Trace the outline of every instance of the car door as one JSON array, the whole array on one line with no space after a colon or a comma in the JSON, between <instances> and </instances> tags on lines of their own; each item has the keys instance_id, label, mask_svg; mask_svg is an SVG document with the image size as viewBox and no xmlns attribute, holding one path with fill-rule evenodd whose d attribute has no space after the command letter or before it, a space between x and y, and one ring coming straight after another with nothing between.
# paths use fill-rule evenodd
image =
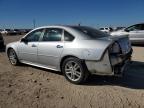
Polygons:
<instances>
[{"instance_id":1,"label":"car door","mask_svg":"<svg viewBox=\"0 0 144 108\"><path fill-rule=\"evenodd\" d=\"M43 65L53 69L57 69L57 67L59 63L60 57L64 47L64 42L62 40L63 34L63 30L58 28L47 28L45 31L45 32L41 41L38 46L38 59L39 63Z\"/></svg>"},{"instance_id":2,"label":"car door","mask_svg":"<svg viewBox=\"0 0 144 108\"><path fill-rule=\"evenodd\" d=\"M43 35L43 30L45 29L39 29L37 30L36 30L30 33L25 37L23 38L27 41L25 42L20 42L18 46L18 51L19 53L18 52L19 59L24 61L27 62L33 63L37 63L37 53L39 40L42 35Z\"/></svg>"},{"instance_id":3,"label":"car door","mask_svg":"<svg viewBox=\"0 0 144 108\"><path fill-rule=\"evenodd\" d=\"M138 31L137 29L138 39L139 37L138 42L144 42L144 24L140 24L139 30Z\"/></svg>"}]
</instances>

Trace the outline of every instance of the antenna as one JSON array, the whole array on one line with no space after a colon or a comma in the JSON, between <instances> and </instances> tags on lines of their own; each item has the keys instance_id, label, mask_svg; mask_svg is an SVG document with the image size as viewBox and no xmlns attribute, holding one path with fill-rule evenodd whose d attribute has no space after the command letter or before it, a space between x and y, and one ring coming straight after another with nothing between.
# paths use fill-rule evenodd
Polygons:
<instances>
[{"instance_id":1,"label":"antenna","mask_svg":"<svg viewBox=\"0 0 144 108\"><path fill-rule=\"evenodd\" d=\"M81 22L80 23L79 21L78 26L81 26Z\"/></svg>"},{"instance_id":2,"label":"antenna","mask_svg":"<svg viewBox=\"0 0 144 108\"><path fill-rule=\"evenodd\" d=\"M37 20L33 19L33 28L37 27L36 26L36 21Z\"/></svg>"}]
</instances>

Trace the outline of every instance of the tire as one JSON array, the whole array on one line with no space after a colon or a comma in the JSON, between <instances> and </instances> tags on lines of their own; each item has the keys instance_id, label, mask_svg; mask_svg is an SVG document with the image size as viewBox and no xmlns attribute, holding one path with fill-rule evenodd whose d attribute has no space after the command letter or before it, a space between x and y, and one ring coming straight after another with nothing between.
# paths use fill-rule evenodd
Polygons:
<instances>
[{"instance_id":1,"label":"tire","mask_svg":"<svg viewBox=\"0 0 144 108\"><path fill-rule=\"evenodd\" d=\"M87 68L85 64L82 60L81 60L77 58L72 57L65 59L62 65L62 71L66 79L70 82L74 84L81 84L85 82L88 77L89 73Z\"/></svg>"},{"instance_id":2,"label":"tire","mask_svg":"<svg viewBox=\"0 0 144 108\"><path fill-rule=\"evenodd\" d=\"M15 66L19 65L20 63L18 59L15 51L13 50L15 49L9 49L8 52L8 57L11 64Z\"/></svg>"}]
</instances>

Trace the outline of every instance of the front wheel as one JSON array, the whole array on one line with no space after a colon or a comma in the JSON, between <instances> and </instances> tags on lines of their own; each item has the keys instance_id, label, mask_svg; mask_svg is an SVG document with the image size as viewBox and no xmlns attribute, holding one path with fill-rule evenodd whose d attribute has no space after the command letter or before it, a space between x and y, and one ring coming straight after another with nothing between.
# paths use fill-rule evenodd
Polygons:
<instances>
[{"instance_id":1,"label":"front wheel","mask_svg":"<svg viewBox=\"0 0 144 108\"><path fill-rule=\"evenodd\" d=\"M19 64L19 61L17 57L16 53L13 49L9 49L8 52L8 57L11 64L16 66L17 65Z\"/></svg>"},{"instance_id":2,"label":"front wheel","mask_svg":"<svg viewBox=\"0 0 144 108\"><path fill-rule=\"evenodd\" d=\"M79 59L78 58L70 57L72 58L68 58L65 60L64 61L62 65L62 71L66 79L70 82L76 84L81 84L82 83L87 79L88 75L88 71L85 64Z\"/></svg>"}]
</instances>

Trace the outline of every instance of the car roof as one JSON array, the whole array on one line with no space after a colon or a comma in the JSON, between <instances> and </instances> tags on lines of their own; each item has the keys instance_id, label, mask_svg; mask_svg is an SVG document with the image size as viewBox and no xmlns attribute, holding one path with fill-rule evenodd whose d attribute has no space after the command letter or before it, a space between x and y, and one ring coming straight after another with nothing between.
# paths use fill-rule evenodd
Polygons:
<instances>
[{"instance_id":1,"label":"car roof","mask_svg":"<svg viewBox=\"0 0 144 108\"><path fill-rule=\"evenodd\" d=\"M74 29L73 27L85 27L87 26L83 26L69 25L50 25L48 26L44 26L33 29L31 32L39 29L48 28L56 28L63 29L74 35L76 37L78 38L76 39L86 39L84 38L88 36L82 36L85 35L85 34L81 32Z\"/></svg>"},{"instance_id":2,"label":"car roof","mask_svg":"<svg viewBox=\"0 0 144 108\"><path fill-rule=\"evenodd\" d=\"M73 25L50 25L48 26L37 27L40 28L67 28L80 27L88 27L90 26L85 26Z\"/></svg>"}]
</instances>

